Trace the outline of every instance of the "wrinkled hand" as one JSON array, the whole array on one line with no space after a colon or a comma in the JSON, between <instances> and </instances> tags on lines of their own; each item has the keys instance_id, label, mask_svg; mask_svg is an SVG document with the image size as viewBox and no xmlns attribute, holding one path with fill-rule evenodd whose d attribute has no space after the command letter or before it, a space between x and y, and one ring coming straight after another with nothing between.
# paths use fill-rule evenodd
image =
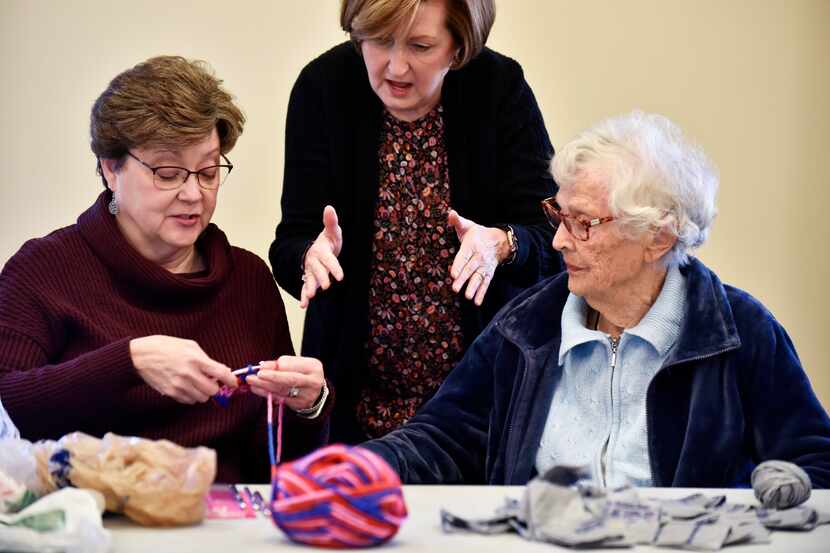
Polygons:
<instances>
[{"instance_id":1,"label":"wrinkled hand","mask_svg":"<svg viewBox=\"0 0 830 553\"><path fill-rule=\"evenodd\" d=\"M305 254L303 279L304 283L301 291L300 308L306 308L320 287L325 290L330 287L330 273L336 280L341 281L344 277L343 270L337 258L342 248L342 232L335 209L329 205L324 208L323 217L324 228Z\"/></svg>"},{"instance_id":2,"label":"wrinkled hand","mask_svg":"<svg viewBox=\"0 0 830 553\"><path fill-rule=\"evenodd\" d=\"M265 361L260 363L260 371L255 375L249 376L246 381L250 386L251 391L261 396L267 397L270 391L274 397L285 400L285 405L294 410L308 409L313 406L321 394L323 385L325 381L322 362L314 358L297 356L281 356L275 361ZM299 394L291 398L290 392L295 386Z\"/></svg>"},{"instance_id":3,"label":"wrinkled hand","mask_svg":"<svg viewBox=\"0 0 830 553\"><path fill-rule=\"evenodd\" d=\"M457 293L466 285L465 298L474 300L475 305L481 306L496 269L501 261L506 258L509 252L506 232L497 228L485 227L461 216L454 210L449 211L448 222L456 231L460 244L459 250L450 269L450 275L453 279L452 289Z\"/></svg>"},{"instance_id":4,"label":"wrinkled hand","mask_svg":"<svg viewBox=\"0 0 830 553\"><path fill-rule=\"evenodd\" d=\"M132 362L138 373L145 382L160 393L181 403L190 404L205 402L219 391L220 383L236 388L237 380L228 367L210 358L195 341L161 335L131 339L129 346Z\"/></svg>"}]
</instances>

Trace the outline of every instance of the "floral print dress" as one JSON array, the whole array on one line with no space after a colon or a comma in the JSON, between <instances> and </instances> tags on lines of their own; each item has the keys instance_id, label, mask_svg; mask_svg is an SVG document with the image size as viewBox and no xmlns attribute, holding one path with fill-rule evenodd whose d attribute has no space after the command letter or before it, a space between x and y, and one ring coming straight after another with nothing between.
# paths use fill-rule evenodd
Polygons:
<instances>
[{"instance_id":1,"label":"floral print dress","mask_svg":"<svg viewBox=\"0 0 830 553\"><path fill-rule=\"evenodd\" d=\"M369 437L377 437L397 428L409 419L422 404L433 395L463 353L463 339L460 323L461 313L459 296L452 291L449 270L458 248L458 241L454 231L447 223L450 200L448 160L445 137L441 105L414 122L399 121L386 111L384 118L379 155L379 195L375 213L369 293L369 338L367 343L368 365L366 384L357 406L357 417Z\"/></svg>"}]
</instances>

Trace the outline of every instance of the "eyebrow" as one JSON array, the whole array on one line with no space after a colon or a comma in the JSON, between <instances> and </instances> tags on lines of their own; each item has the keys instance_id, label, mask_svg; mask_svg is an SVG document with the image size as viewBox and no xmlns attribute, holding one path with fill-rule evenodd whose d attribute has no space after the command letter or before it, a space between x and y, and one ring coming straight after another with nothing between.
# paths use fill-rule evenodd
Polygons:
<instances>
[{"instance_id":1,"label":"eyebrow","mask_svg":"<svg viewBox=\"0 0 830 553\"><path fill-rule=\"evenodd\" d=\"M596 215L592 215L578 208L572 208L570 214L576 216L583 216L588 218L592 218L599 217Z\"/></svg>"},{"instance_id":2,"label":"eyebrow","mask_svg":"<svg viewBox=\"0 0 830 553\"><path fill-rule=\"evenodd\" d=\"M148 150L148 155L155 156L164 155L168 155L179 156L180 152L177 150L163 148L157 149Z\"/></svg>"},{"instance_id":3,"label":"eyebrow","mask_svg":"<svg viewBox=\"0 0 830 553\"><path fill-rule=\"evenodd\" d=\"M578 207L570 206L570 209L566 213L572 216L582 216L591 219L598 218L600 215L594 215L590 214L583 210ZM558 199L558 196L554 196L555 199L562 209L562 206Z\"/></svg>"},{"instance_id":4,"label":"eyebrow","mask_svg":"<svg viewBox=\"0 0 830 553\"><path fill-rule=\"evenodd\" d=\"M182 158L181 157L181 150L175 150L164 148L148 152L148 154L154 158L160 156L170 155L178 159ZM203 160L219 155L221 152L221 146L217 146L217 147L204 154L200 159Z\"/></svg>"}]
</instances>

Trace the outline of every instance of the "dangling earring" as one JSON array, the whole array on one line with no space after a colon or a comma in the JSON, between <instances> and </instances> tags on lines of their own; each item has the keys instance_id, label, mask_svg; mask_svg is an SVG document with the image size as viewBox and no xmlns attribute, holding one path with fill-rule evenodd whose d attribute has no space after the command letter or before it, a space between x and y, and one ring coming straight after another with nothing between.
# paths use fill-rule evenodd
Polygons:
<instances>
[{"instance_id":1,"label":"dangling earring","mask_svg":"<svg viewBox=\"0 0 830 553\"><path fill-rule=\"evenodd\" d=\"M108 205L108 212L114 216L119 214L119 208L115 195L113 194L112 198Z\"/></svg>"}]
</instances>

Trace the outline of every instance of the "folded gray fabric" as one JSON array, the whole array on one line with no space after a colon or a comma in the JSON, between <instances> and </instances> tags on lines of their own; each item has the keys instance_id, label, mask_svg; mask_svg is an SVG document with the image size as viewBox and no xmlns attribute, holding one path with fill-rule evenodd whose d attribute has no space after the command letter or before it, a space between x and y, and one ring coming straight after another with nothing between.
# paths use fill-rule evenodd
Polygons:
<instances>
[{"instance_id":1,"label":"folded gray fabric","mask_svg":"<svg viewBox=\"0 0 830 553\"><path fill-rule=\"evenodd\" d=\"M770 543L770 529L809 531L817 525L830 522L830 515L803 506L784 510L769 509L745 504L729 504L724 495L708 496L700 493L677 499L665 500L641 498L636 488L609 489L597 487L585 480L586 471L578 467L557 467L526 484L522 500L509 499L496 512L494 517L483 519L467 519L441 510L441 522L445 531L464 531L486 534L515 532L525 539L576 548L618 548L643 544L700 551L716 551L729 544Z\"/></svg>"},{"instance_id":2,"label":"folded gray fabric","mask_svg":"<svg viewBox=\"0 0 830 553\"><path fill-rule=\"evenodd\" d=\"M446 533L450 533L456 531L467 531L483 535L505 533L512 530L511 521L511 517L496 517L484 519L471 519L458 517L443 509L440 511L442 530Z\"/></svg>"},{"instance_id":3,"label":"folded gray fabric","mask_svg":"<svg viewBox=\"0 0 830 553\"><path fill-rule=\"evenodd\" d=\"M806 531L811 530L820 524L824 524L830 521L830 517L826 514L822 514L811 508L801 506L783 510L759 509L757 513L757 517L766 528L781 530L802 530Z\"/></svg>"},{"instance_id":4,"label":"folded gray fabric","mask_svg":"<svg viewBox=\"0 0 830 553\"><path fill-rule=\"evenodd\" d=\"M731 530L730 525L724 521L706 519L706 520L689 522L685 520L671 521L661 526L653 545L668 547L707 551L715 551L722 548Z\"/></svg>"},{"instance_id":5,"label":"folded gray fabric","mask_svg":"<svg viewBox=\"0 0 830 553\"><path fill-rule=\"evenodd\" d=\"M663 514L668 517L674 519L691 519L705 514L721 505L725 502L725 496L708 497L702 494L695 494L684 498L673 500L664 500L660 502Z\"/></svg>"},{"instance_id":6,"label":"folded gray fabric","mask_svg":"<svg viewBox=\"0 0 830 553\"><path fill-rule=\"evenodd\" d=\"M764 526L760 522L755 514L751 513L752 517L744 520L738 519L731 521L731 530L723 545L753 544L751 543L769 543L771 532Z\"/></svg>"}]
</instances>

